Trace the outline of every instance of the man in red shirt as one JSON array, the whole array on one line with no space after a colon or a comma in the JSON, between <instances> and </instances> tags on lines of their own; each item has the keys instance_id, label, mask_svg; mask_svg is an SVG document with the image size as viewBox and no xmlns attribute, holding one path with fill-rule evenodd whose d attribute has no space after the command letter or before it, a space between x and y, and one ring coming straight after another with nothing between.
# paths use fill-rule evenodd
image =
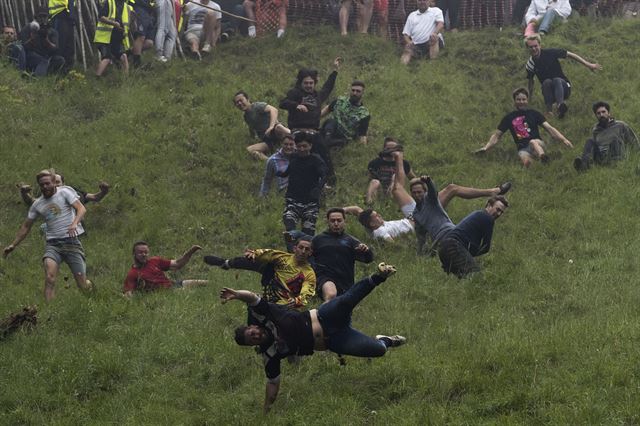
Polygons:
<instances>
[{"instance_id":1,"label":"man in red shirt","mask_svg":"<svg viewBox=\"0 0 640 426\"><path fill-rule=\"evenodd\" d=\"M123 292L125 296L130 297L135 290L144 291L149 291L166 288L189 288L204 285L208 283L206 280L184 280L172 281L166 276L165 272L171 270L179 270L189 262L191 257L196 251L201 250L200 246L194 245L177 260L160 257L149 257L149 247L147 243L143 241L137 241L133 247L133 253L134 263L128 273L123 286Z\"/></svg>"}]
</instances>

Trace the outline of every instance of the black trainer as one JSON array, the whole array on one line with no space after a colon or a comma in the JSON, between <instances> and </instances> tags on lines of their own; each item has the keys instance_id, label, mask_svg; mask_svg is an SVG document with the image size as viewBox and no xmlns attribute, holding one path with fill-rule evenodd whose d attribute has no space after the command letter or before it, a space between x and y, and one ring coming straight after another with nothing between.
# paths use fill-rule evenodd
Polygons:
<instances>
[{"instance_id":1,"label":"black trainer","mask_svg":"<svg viewBox=\"0 0 640 426\"><path fill-rule=\"evenodd\" d=\"M563 102L558 105L558 117L559 119L563 119L565 116L568 110L568 106Z\"/></svg>"},{"instance_id":2,"label":"black trainer","mask_svg":"<svg viewBox=\"0 0 640 426\"><path fill-rule=\"evenodd\" d=\"M540 157L541 162L544 164L548 164L551 160L549 156L545 154L542 154Z\"/></svg>"},{"instance_id":3,"label":"black trainer","mask_svg":"<svg viewBox=\"0 0 640 426\"><path fill-rule=\"evenodd\" d=\"M226 261L226 259L217 256L211 255L204 256L203 261L207 264L213 266L217 266L221 267L225 265Z\"/></svg>"},{"instance_id":4,"label":"black trainer","mask_svg":"<svg viewBox=\"0 0 640 426\"><path fill-rule=\"evenodd\" d=\"M378 340L382 340L386 342L388 348L389 347L397 347L402 345L406 343L406 339L404 336L398 335L389 336L383 335L377 335L374 337Z\"/></svg>"},{"instance_id":5,"label":"black trainer","mask_svg":"<svg viewBox=\"0 0 640 426\"><path fill-rule=\"evenodd\" d=\"M507 193L511 188L512 187L512 183L509 181L507 181L498 186L500 191L499 191L498 195L503 195Z\"/></svg>"},{"instance_id":6,"label":"black trainer","mask_svg":"<svg viewBox=\"0 0 640 426\"><path fill-rule=\"evenodd\" d=\"M587 165L583 161L581 157L576 157L573 162L573 165L576 171L581 172L585 171L587 169Z\"/></svg>"}]
</instances>

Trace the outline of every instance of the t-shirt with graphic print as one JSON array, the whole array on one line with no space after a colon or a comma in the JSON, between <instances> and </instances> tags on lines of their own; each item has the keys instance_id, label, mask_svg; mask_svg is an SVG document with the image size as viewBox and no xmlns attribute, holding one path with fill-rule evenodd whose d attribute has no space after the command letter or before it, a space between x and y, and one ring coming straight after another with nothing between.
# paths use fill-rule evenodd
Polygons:
<instances>
[{"instance_id":1,"label":"t-shirt with graphic print","mask_svg":"<svg viewBox=\"0 0 640 426\"><path fill-rule=\"evenodd\" d=\"M66 186L56 188L55 194L48 198L41 196L36 199L29 209L27 218L33 221L42 216L46 224L46 231L45 236L46 240L65 238L69 237L68 229L76 217L76 211L72 204L79 200L78 194L71 188ZM83 234L84 230L80 222L77 226L77 235Z\"/></svg>"},{"instance_id":2,"label":"t-shirt with graphic print","mask_svg":"<svg viewBox=\"0 0 640 426\"><path fill-rule=\"evenodd\" d=\"M540 138L539 127L547 121L544 116L539 112L535 110L517 110L508 114L503 118L498 126L498 130L502 132L510 131L518 150L525 149L531 140Z\"/></svg>"}]
</instances>

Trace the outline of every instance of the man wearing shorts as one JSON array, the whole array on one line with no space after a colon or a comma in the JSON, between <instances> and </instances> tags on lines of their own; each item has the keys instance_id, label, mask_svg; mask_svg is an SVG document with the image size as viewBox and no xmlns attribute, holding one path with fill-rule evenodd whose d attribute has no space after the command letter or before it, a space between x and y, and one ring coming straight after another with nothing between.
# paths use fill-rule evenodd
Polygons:
<instances>
[{"instance_id":1,"label":"man wearing shorts","mask_svg":"<svg viewBox=\"0 0 640 426\"><path fill-rule=\"evenodd\" d=\"M133 244L133 256L134 262L125 279L123 289L123 294L127 297L131 297L134 291L151 291L160 289L177 288L190 288L205 285L209 282L205 280L184 280L172 281L166 276L165 272L171 270L178 270L184 267L188 263L192 256L196 251L201 250L200 246L194 245L177 260L160 257L149 257L149 245L143 241L139 241Z\"/></svg>"},{"instance_id":2,"label":"man wearing shorts","mask_svg":"<svg viewBox=\"0 0 640 426\"><path fill-rule=\"evenodd\" d=\"M188 17L187 28L185 34L185 38L189 45L194 58L201 59L201 53L210 53L215 46L220 36L222 15L220 6L215 2L208 0L193 0L186 4L184 8L184 15Z\"/></svg>"},{"instance_id":3,"label":"man wearing shorts","mask_svg":"<svg viewBox=\"0 0 640 426\"><path fill-rule=\"evenodd\" d=\"M42 195L36 199L29 209L27 218L23 223L12 243L4 249L3 256L7 257L28 235L34 222L39 216L43 217L46 224L46 243L43 261L45 276L44 296L47 303L55 297L55 283L60 265L63 261L69 265L78 287L83 290L91 288L91 284L86 278L86 268L84 251L78 236L84 233L81 221L86 211L79 199L77 193L70 187L55 187L55 172L51 170L42 170L36 177Z\"/></svg>"},{"instance_id":4,"label":"man wearing shorts","mask_svg":"<svg viewBox=\"0 0 640 426\"><path fill-rule=\"evenodd\" d=\"M543 115L539 112L528 108L529 91L524 88L517 88L512 94L516 110L503 117L497 129L491 136L486 145L475 152L477 154L483 154L497 144L504 133L509 130L517 147L519 157L524 167L529 167L534 158L539 158L543 163L547 163L549 159L544 150L545 146L544 141L540 138L539 127L541 126L554 138L562 142L569 148L573 148L571 142L567 139L557 130L548 123Z\"/></svg>"},{"instance_id":5,"label":"man wearing shorts","mask_svg":"<svg viewBox=\"0 0 640 426\"><path fill-rule=\"evenodd\" d=\"M238 91L234 97L234 104L243 114L244 119L249 129L250 137L258 137L262 142L251 145L247 147L247 151L255 158L261 160L268 160L267 154L275 149L284 137L291 134L290 130L278 121L278 109L264 102L250 102L247 93L243 91Z\"/></svg>"},{"instance_id":6,"label":"man wearing shorts","mask_svg":"<svg viewBox=\"0 0 640 426\"><path fill-rule=\"evenodd\" d=\"M444 47L444 40L441 32L444 27L444 18L441 9L434 7L429 7L429 0L417 0L418 9L410 14L407 18L403 31L403 35L405 46L401 59L401 63L406 65L415 57L421 57L425 56L431 59L436 59L440 49Z\"/></svg>"},{"instance_id":7,"label":"man wearing shorts","mask_svg":"<svg viewBox=\"0 0 640 426\"><path fill-rule=\"evenodd\" d=\"M128 59L125 51L130 47L129 42L129 27L131 15L131 6L123 0L110 0L102 3L99 13L100 18L96 26L94 41L100 54L100 61L97 66L96 71L96 76L102 76L108 66L115 62L119 62L122 66L124 74L128 74Z\"/></svg>"},{"instance_id":8,"label":"man wearing shorts","mask_svg":"<svg viewBox=\"0 0 640 426\"><path fill-rule=\"evenodd\" d=\"M494 223L504 212L509 205L506 199L501 195L492 196L488 201L484 209L473 212L467 216L457 225L452 222L439 200L439 193L430 177L423 177L423 181L426 185L427 191L422 202L416 208L413 215L414 220L423 227L430 236L433 242L433 247L437 247L439 257L444 271L455 275L461 278L469 274L481 270L473 258L489 252L491 244Z\"/></svg>"},{"instance_id":9,"label":"man wearing shorts","mask_svg":"<svg viewBox=\"0 0 640 426\"><path fill-rule=\"evenodd\" d=\"M373 261L374 253L368 246L345 232L346 220L344 208L330 208L326 214L328 229L312 239L312 249L314 256L318 292L322 299L326 302L345 292L353 285L355 261L369 263Z\"/></svg>"},{"instance_id":10,"label":"man wearing shorts","mask_svg":"<svg viewBox=\"0 0 640 426\"><path fill-rule=\"evenodd\" d=\"M378 153L378 157L370 161L367 166L370 179L365 198L365 202L368 206L373 204L380 189L386 194L391 194L396 173L396 163L392 153L396 151L403 151L403 146L393 137L387 136L384 140L382 151ZM410 164L407 160L403 160L403 170L405 175L414 178L416 177L411 168Z\"/></svg>"}]
</instances>

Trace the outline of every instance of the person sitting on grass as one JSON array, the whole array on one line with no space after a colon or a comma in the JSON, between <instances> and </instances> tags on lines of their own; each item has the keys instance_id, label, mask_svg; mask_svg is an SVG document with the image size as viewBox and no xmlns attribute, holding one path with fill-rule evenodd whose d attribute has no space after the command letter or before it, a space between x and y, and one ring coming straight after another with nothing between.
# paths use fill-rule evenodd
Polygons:
<instances>
[{"instance_id":1,"label":"person sitting on grass","mask_svg":"<svg viewBox=\"0 0 640 426\"><path fill-rule=\"evenodd\" d=\"M217 266L223 269L242 269L257 272L262 274L263 298L269 302L285 306L291 309L306 310L311 298L315 295L316 283L316 275L309 262L312 252L311 237L307 235L302 235L295 242L293 248L293 254L271 249L246 249L244 256L226 259L213 255L204 256L204 262L212 266Z\"/></svg>"},{"instance_id":2,"label":"person sitting on grass","mask_svg":"<svg viewBox=\"0 0 640 426\"><path fill-rule=\"evenodd\" d=\"M353 139L357 139L363 145L367 145L367 135L371 114L361 101L364 94L365 86L364 82L356 80L351 83L351 91L350 96L340 96L328 105L323 108L321 114L322 117L329 116L322 126L322 132L325 146L330 147L339 147L344 146Z\"/></svg>"},{"instance_id":3,"label":"person sitting on grass","mask_svg":"<svg viewBox=\"0 0 640 426\"><path fill-rule=\"evenodd\" d=\"M280 192L284 191L288 185L288 177L277 177L276 173L285 171L288 167L290 158L295 152L295 142L293 136L287 134L283 139L279 150L268 158L265 169L265 173L262 180L259 195L262 197L266 197L270 191L271 185L273 180L276 179L277 189Z\"/></svg>"},{"instance_id":4,"label":"person sitting on grass","mask_svg":"<svg viewBox=\"0 0 640 426\"><path fill-rule=\"evenodd\" d=\"M595 63L590 63L578 55L563 49L541 49L541 39L539 35L535 34L525 38L525 44L531 55L525 66L527 72L528 86L528 92L533 96L534 77L537 77L540 83L546 109L545 115L550 118L553 114L553 106L557 107L558 118L563 119L569 109L565 101L571 95L571 85L569 80L564 74L560 64L559 59L569 58L583 65L592 71L602 70L602 65Z\"/></svg>"},{"instance_id":5,"label":"person sitting on grass","mask_svg":"<svg viewBox=\"0 0 640 426\"><path fill-rule=\"evenodd\" d=\"M384 140L382 151L378 153L378 157L370 161L367 166L370 179L365 198L365 204L369 206L373 205L378 193L381 189L386 194L390 194L393 188L393 183L396 172L396 163L392 153L398 151L403 151L403 146L393 137L387 136ZM403 160L403 168L404 174L410 178L415 178L416 176L411 168L410 164L407 160Z\"/></svg>"},{"instance_id":6,"label":"person sitting on grass","mask_svg":"<svg viewBox=\"0 0 640 426\"><path fill-rule=\"evenodd\" d=\"M255 158L261 160L267 160L267 153L273 151L284 137L291 134L290 130L278 121L278 109L264 102L250 102L247 93L243 91L238 91L234 96L234 104L243 114L244 119L249 129L250 136L259 138L261 142L253 144L247 147L247 151Z\"/></svg>"},{"instance_id":7,"label":"person sitting on grass","mask_svg":"<svg viewBox=\"0 0 640 426\"><path fill-rule=\"evenodd\" d=\"M559 19L567 19L572 11L570 0L533 0L530 4L525 16L525 21L527 25L524 31L524 37L532 36L538 32L542 35L546 35L554 22Z\"/></svg>"},{"instance_id":8,"label":"person sitting on grass","mask_svg":"<svg viewBox=\"0 0 640 426\"><path fill-rule=\"evenodd\" d=\"M151 291L160 289L179 288L191 288L208 284L208 280L182 280L172 281L166 276L165 272L170 270L174 271L183 268L190 260L192 256L196 251L201 250L200 246L194 245L177 260L160 257L149 257L150 252L148 243L144 241L136 241L133 246L133 258L134 262L125 279L123 287L123 294L127 297L131 297L134 291Z\"/></svg>"},{"instance_id":9,"label":"person sitting on grass","mask_svg":"<svg viewBox=\"0 0 640 426\"><path fill-rule=\"evenodd\" d=\"M544 150L545 144L540 135L539 127L543 127L552 137L562 142L569 148L573 148L573 144L556 129L548 123L546 119L540 112L528 108L529 92L526 88L517 88L512 94L516 110L504 116L499 124L497 129L491 136L489 141L481 148L473 152L476 154L483 154L497 144L504 133L508 130L510 131L517 148L519 157L524 167L530 167L534 158L538 158L544 163L548 163L550 159Z\"/></svg>"},{"instance_id":10,"label":"person sitting on grass","mask_svg":"<svg viewBox=\"0 0 640 426\"><path fill-rule=\"evenodd\" d=\"M423 201L416 208L413 214L414 219L429 235L433 243L432 248L436 248L444 271L456 275L459 279L480 270L474 258L488 252L491 246L494 223L510 205L503 195L494 195L488 200L484 209L472 212L456 225L450 219L440 201L437 188L429 176L421 178L427 187Z\"/></svg>"},{"instance_id":11,"label":"person sitting on grass","mask_svg":"<svg viewBox=\"0 0 640 426\"><path fill-rule=\"evenodd\" d=\"M592 130L592 136L586 143L583 150L582 156L575 159L573 164L575 169L580 172L588 169L593 161L597 164L606 164L612 161L617 161L626 157L629 149L638 150L640 146L638 139L634 131L629 125L622 121L616 120L610 115L610 105L602 100L593 104L593 111L599 121L594 126Z\"/></svg>"},{"instance_id":12,"label":"person sitting on grass","mask_svg":"<svg viewBox=\"0 0 640 426\"><path fill-rule=\"evenodd\" d=\"M372 209L364 210L357 206L344 207L345 212L356 215L359 221L374 239L378 239L388 242L394 242L398 237L415 231L416 225L413 214L419 204L423 203L426 187L423 180L427 177L410 180L410 195L404 187L406 178L403 165L403 153L397 151L392 153L396 163L396 172L392 195L405 217L399 220L385 221L379 213ZM512 185L510 182L506 182L497 187L486 189L471 188L450 184L438 195L442 206L446 207L451 200L455 197L466 199L472 199L504 194L509 191ZM418 249L420 253L426 241L423 237L424 232L418 232Z\"/></svg>"},{"instance_id":13,"label":"person sitting on grass","mask_svg":"<svg viewBox=\"0 0 640 426\"><path fill-rule=\"evenodd\" d=\"M187 43L188 43L193 57L198 60L202 60L202 54L210 54L215 47L221 33L221 23L222 15L220 5L210 0L192 0L185 4L183 11L183 16L187 17L186 28L184 36Z\"/></svg>"},{"instance_id":14,"label":"person sitting on grass","mask_svg":"<svg viewBox=\"0 0 640 426\"><path fill-rule=\"evenodd\" d=\"M406 342L406 338L398 335L393 336L377 335L373 338L365 335L351 326L351 315L354 308L376 287L397 271L394 266L380 263L376 273L358 282L343 294L313 310L304 312L292 311L280 305L270 303L253 292L223 287L220 293L222 304L235 299L248 304L253 325L237 327L235 331L235 341L240 346L255 346L263 359L265 373L267 378L266 393L263 409L265 414L270 410L276 399L280 388L281 374L280 364L282 359L295 355L302 356L311 355L316 351L328 350L338 354L369 358L384 356L388 348L400 346Z\"/></svg>"}]
</instances>

